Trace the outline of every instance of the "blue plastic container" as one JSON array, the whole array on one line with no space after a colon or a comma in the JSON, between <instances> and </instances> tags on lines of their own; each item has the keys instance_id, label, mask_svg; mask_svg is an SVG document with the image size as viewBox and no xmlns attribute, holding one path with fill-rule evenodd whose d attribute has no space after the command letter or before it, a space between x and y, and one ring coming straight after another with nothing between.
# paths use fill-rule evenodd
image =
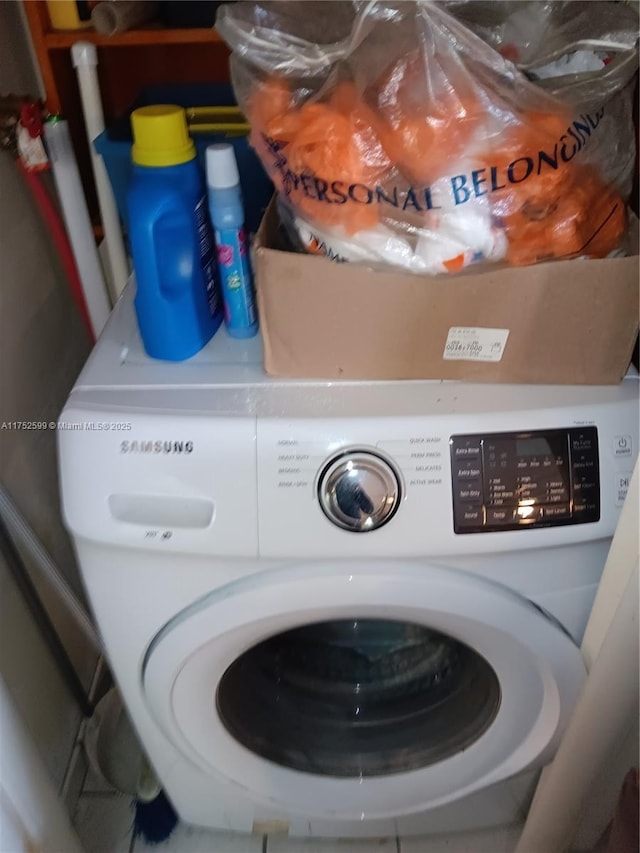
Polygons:
<instances>
[{"instance_id":1,"label":"blue plastic container","mask_svg":"<svg viewBox=\"0 0 640 853\"><path fill-rule=\"evenodd\" d=\"M245 216L237 166L232 145L227 144L216 144L208 147L206 153L206 169L209 212L214 231L223 296L225 325L230 336L238 338L250 338L257 333L258 325L254 290L245 231Z\"/></svg>"},{"instance_id":2,"label":"blue plastic container","mask_svg":"<svg viewBox=\"0 0 640 853\"><path fill-rule=\"evenodd\" d=\"M192 136L195 145L199 165L204 178L206 149L209 144L228 142L233 146L239 171L244 202L246 227L249 234L256 233L265 209L274 191L273 185L246 136L229 136L223 133L201 132ZM93 143L95 149L103 158L113 191L119 214L126 232L129 228L127 202L127 195L132 176L131 150L132 140L130 121L128 114L112 124L95 139ZM155 104L175 104L185 108L203 106L235 106L236 102L231 87L227 84L195 84L148 86L139 95L132 109Z\"/></svg>"},{"instance_id":3,"label":"blue plastic container","mask_svg":"<svg viewBox=\"0 0 640 853\"><path fill-rule=\"evenodd\" d=\"M222 321L222 301L218 284L213 242L207 215L207 205L201 173L197 163L195 149L188 135L184 112L179 106L156 106L138 109L131 115L135 141L132 153L133 167L128 196L129 231L137 286L135 307L142 340L147 353L154 358L173 361L183 360L197 353L212 337Z\"/></svg>"}]
</instances>

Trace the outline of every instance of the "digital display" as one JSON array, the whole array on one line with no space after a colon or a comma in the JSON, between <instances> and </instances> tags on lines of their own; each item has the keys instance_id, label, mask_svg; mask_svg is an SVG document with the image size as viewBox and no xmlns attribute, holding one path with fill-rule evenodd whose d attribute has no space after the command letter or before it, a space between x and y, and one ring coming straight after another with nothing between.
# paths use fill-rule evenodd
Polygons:
<instances>
[{"instance_id":1,"label":"digital display","mask_svg":"<svg viewBox=\"0 0 640 853\"><path fill-rule=\"evenodd\" d=\"M516 440L515 445L517 456L542 456L555 454L546 438L536 437L535 438L521 439Z\"/></svg>"},{"instance_id":2,"label":"digital display","mask_svg":"<svg viewBox=\"0 0 640 853\"><path fill-rule=\"evenodd\" d=\"M597 429L593 427L575 427L534 432L457 435L451 437L452 481L455 533L465 533L521 529L598 521L600 514Z\"/></svg>"}]
</instances>

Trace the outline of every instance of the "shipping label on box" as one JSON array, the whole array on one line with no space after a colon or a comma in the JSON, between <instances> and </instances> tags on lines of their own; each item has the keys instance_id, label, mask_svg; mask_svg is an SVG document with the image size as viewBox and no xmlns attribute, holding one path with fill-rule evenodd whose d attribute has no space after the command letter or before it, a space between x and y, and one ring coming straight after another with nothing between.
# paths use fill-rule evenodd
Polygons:
<instances>
[{"instance_id":1,"label":"shipping label on box","mask_svg":"<svg viewBox=\"0 0 640 853\"><path fill-rule=\"evenodd\" d=\"M509 334L509 329L494 329L470 327L454 327L449 330L443 353L443 360L483 361L494 362L501 361Z\"/></svg>"}]
</instances>

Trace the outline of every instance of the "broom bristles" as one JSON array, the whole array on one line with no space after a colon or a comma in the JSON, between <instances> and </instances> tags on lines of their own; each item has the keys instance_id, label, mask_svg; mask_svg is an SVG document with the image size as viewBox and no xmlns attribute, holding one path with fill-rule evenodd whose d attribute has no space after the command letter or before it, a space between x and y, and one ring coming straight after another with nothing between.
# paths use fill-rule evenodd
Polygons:
<instances>
[{"instance_id":1,"label":"broom bristles","mask_svg":"<svg viewBox=\"0 0 640 853\"><path fill-rule=\"evenodd\" d=\"M138 800L134 801L134 838L141 837L149 844L159 844L168 838L178 822L177 813L162 790L153 800L146 802Z\"/></svg>"}]
</instances>

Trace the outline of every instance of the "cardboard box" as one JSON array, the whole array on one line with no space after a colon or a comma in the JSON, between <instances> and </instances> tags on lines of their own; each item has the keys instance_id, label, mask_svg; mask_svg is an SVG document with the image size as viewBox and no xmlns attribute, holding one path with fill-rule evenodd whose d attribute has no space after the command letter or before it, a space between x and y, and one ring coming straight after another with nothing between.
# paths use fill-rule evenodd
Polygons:
<instances>
[{"instance_id":1,"label":"cardboard box","mask_svg":"<svg viewBox=\"0 0 640 853\"><path fill-rule=\"evenodd\" d=\"M254 256L257 291L267 373L277 377L336 379L436 379L547 384L617 384L627 371L638 332L639 298L639 266L636 219L632 226L635 255L630 257L595 260L569 260L516 268L488 269L452 277L430 277L395 271L379 271L360 264L338 263L316 256L279 250L277 207L272 200L259 229Z\"/></svg>"}]
</instances>

